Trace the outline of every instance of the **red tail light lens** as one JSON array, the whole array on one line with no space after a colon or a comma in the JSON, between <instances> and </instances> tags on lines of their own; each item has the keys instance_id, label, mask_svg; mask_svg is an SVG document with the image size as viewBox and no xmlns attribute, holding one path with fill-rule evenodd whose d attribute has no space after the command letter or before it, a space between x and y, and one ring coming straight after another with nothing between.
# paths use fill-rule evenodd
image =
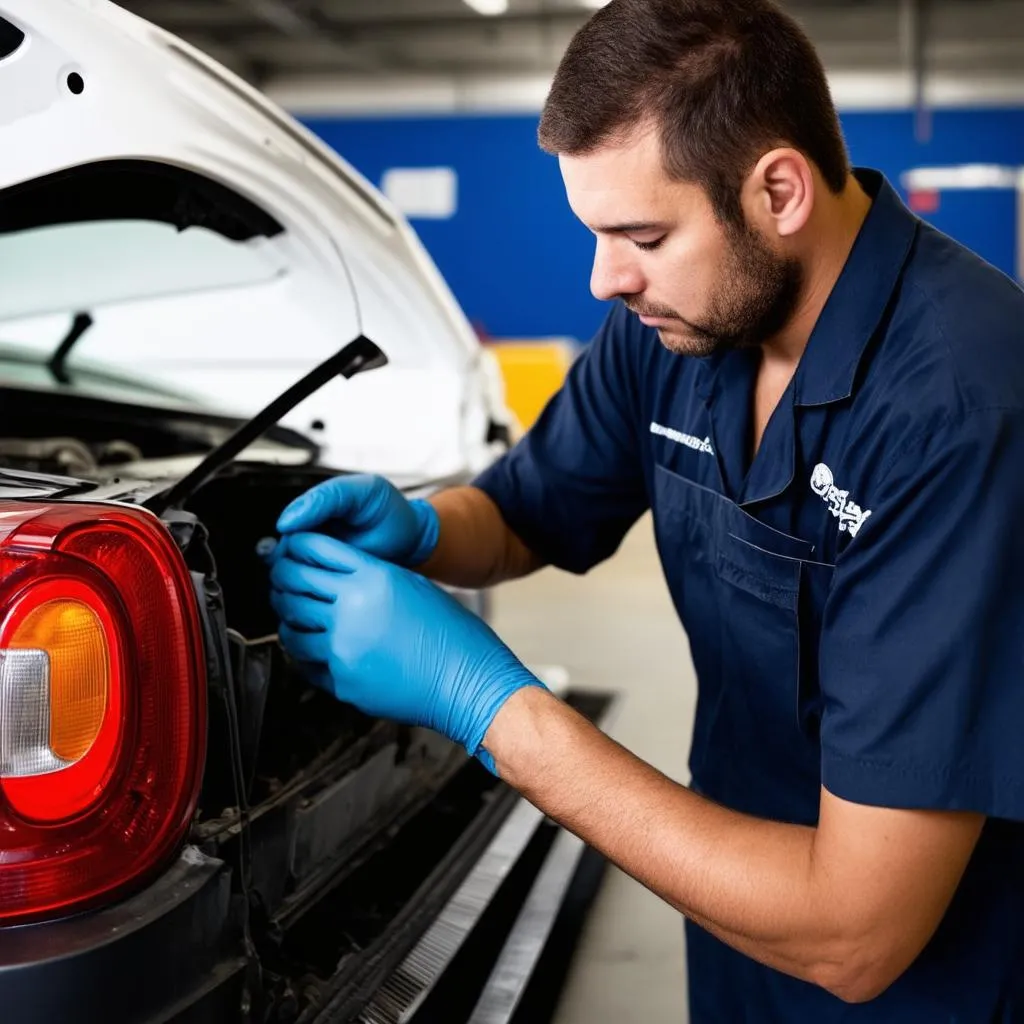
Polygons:
<instances>
[{"instance_id":1,"label":"red tail light lens","mask_svg":"<svg viewBox=\"0 0 1024 1024\"><path fill-rule=\"evenodd\" d=\"M160 868L181 842L195 809L205 752L205 681L201 634L192 582L181 554L158 519L140 510L84 505L42 506L0 502L0 925L61 915L116 898Z\"/></svg>"}]
</instances>

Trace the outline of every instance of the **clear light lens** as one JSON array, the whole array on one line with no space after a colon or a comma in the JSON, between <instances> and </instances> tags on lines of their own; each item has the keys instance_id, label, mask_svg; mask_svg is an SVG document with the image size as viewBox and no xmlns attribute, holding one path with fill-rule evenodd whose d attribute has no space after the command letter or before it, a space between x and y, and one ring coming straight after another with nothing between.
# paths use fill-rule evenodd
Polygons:
<instances>
[{"instance_id":1,"label":"clear light lens","mask_svg":"<svg viewBox=\"0 0 1024 1024\"><path fill-rule=\"evenodd\" d=\"M0 777L18 778L51 773L66 767L66 763L55 756L50 744L50 659L44 650L0 650Z\"/></svg>"}]
</instances>

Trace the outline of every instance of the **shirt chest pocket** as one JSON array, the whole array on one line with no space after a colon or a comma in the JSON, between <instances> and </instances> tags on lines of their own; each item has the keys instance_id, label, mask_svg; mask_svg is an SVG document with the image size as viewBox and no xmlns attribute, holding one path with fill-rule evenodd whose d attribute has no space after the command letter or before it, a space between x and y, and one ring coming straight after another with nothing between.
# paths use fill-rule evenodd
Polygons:
<instances>
[{"instance_id":1,"label":"shirt chest pocket","mask_svg":"<svg viewBox=\"0 0 1024 1024\"><path fill-rule=\"evenodd\" d=\"M788 786L817 785L819 766L817 728L820 712L817 661L822 609L833 571L832 565L816 561L811 543L768 527L722 495L658 466L653 503L656 535L672 596L688 635L700 686L692 763L694 776L708 793L740 809L760 783L750 781L753 773L778 792ZM743 793L734 793L729 780L734 774L745 779Z\"/></svg>"}]
</instances>

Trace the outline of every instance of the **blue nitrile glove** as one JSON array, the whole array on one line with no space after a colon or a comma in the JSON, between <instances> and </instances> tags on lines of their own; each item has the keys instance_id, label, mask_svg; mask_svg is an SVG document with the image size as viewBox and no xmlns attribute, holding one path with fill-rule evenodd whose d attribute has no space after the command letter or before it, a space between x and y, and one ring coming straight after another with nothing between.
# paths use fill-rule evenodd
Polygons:
<instances>
[{"instance_id":1,"label":"blue nitrile glove","mask_svg":"<svg viewBox=\"0 0 1024 1024\"><path fill-rule=\"evenodd\" d=\"M380 558L410 567L418 566L428 559L436 547L439 534L439 519L432 505L423 499L409 501L385 478L375 475L359 474L333 478L312 488L287 506L278 518L277 529L282 534L316 531L328 534Z\"/></svg>"},{"instance_id":2,"label":"blue nitrile glove","mask_svg":"<svg viewBox=\"0 0 1024 1024\"><path fill-rule=\"evenodd\" d=\"M282 622L278 636L287 653L306 666L311 680L367 714L434 729L462 746L494 772L494 761L480 746L496 714L509 697L524 686L542 686L483 621L434 584L412 571L384 562L320 533L285 536L271 557L272 605Z\"/></svg>"}]
</instances>

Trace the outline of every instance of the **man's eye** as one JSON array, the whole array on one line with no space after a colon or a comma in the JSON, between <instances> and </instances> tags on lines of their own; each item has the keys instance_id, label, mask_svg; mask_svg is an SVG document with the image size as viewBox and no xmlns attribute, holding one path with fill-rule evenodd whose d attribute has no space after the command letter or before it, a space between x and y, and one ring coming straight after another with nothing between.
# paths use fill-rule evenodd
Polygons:
<instances>
[{"instance_id":1,"label":"man's eye","mask_svg":"<svg viewBox=\"0 0 1024 1024\"><path fill-rule=\"evenodd\" d=\"M635 247L643 251L653 251L660 247L664 240L664 236L653 241L644 242L632 240Z\"/></svg>"}]
</instances>

